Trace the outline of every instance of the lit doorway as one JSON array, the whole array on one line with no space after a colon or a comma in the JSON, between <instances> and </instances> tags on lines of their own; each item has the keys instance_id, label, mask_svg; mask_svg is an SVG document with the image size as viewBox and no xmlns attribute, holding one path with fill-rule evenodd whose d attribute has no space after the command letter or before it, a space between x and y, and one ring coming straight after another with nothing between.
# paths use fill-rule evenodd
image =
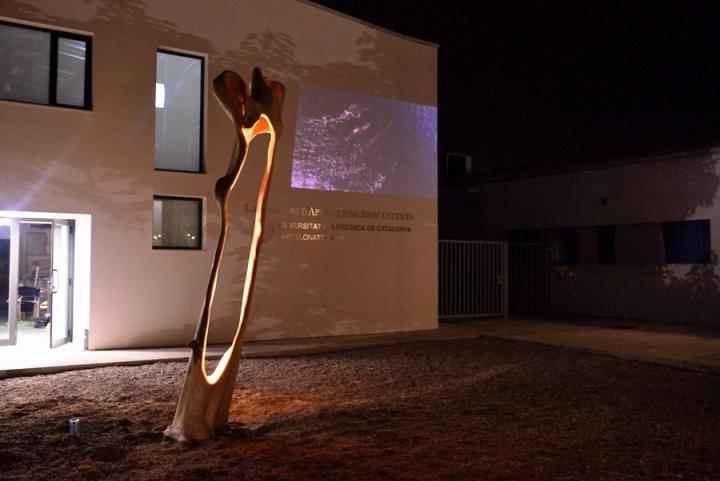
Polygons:
<instances>
[{"instance_id":1,"label":"lit doorway","mask_svg":"<svg viewBox=\"0 0 720 481\"><path fill-rule=\"evenodd\" d=\"M45 219L0 217L0 345L13 345L34 350L38 348L57 347L73 340L73 293L74 221L66 219Z\"/></svg>"}]
</instances>

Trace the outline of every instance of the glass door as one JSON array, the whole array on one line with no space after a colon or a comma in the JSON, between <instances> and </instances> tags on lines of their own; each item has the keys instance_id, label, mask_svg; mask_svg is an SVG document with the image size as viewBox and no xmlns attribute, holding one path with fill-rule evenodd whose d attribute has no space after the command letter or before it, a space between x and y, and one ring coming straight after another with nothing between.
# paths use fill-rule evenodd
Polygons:
<instances>
[{"instance_id":1,"label":"glass door","mask_svg":"<svg viewBox=\"0 0 720 481\"><path fill-rule=\"evenodd\" d=\"M70 274L71 264L70 260L71 244L71 228L68 220L55 220L53 224L52 255L52 274L50 347L57 347L68 342L70 338L71 318L70 302L71 294L71 278Z\"/></svg>"},{"instance_id":2,"label":"glass door","mask_svg":"<svg viewBox=\"0 0 720 481\"><path fill-rule=\"evenodd\" d=\"M15 345L17 341L17 304L19 244L19 225L17 219L0 218L0 345Z\"/></svg>"}]
</instances>

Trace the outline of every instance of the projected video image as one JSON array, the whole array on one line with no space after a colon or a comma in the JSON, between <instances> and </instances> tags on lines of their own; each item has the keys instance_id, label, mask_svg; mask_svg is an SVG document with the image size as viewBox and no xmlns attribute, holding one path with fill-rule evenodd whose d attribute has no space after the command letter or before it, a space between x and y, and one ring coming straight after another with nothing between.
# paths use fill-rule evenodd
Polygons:
<instances>
[{"instance_id":1,"label":"projected video image","mask_svg":"<svg viewBox=\"0 0 720 481\"><path fill-rule=\"evenodd\" d=\"M300 92L298 116L293 157L291 187L318 190L424 197L436 197L437 145L437 107L416 104L305 85Z\"/></svg>"}]
</instances>

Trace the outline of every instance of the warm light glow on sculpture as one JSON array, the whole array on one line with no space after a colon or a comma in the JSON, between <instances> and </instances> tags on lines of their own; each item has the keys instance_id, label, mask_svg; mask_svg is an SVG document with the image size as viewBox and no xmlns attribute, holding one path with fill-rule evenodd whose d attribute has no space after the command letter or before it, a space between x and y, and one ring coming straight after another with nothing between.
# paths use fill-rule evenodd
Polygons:
<instances>
[{"instance_id":1,"label":"warm light glow on sculpture","mask_svg":"<svg viewBox=\"0 0 720 481\"><path fill-rule=\"evenodd\" d=\"M280 83L265 79L259 68L254 68L249 92L244 80L234 72L224 71L213 80L213 90L216 99L233 122L236 129L236 141L230 164L225 175L216 182L215 195L221 211L221 230L216 249L202 311L194 339L189 344L192 351L185 380L173 422L165 431L165 436L182 441L194 441L212 438L217 431L227 426L229 410L240 358L243 335L248 315L253 289L259 251L262 239L266 199L270 183L276 143L282 132L281 118L284 96L284 86ZM262 134L270 134L266 165L260 186L238 326L232 344L223 355L214 371L208 375L205 364L205 356L212 304L215 294L219 269L227 239L228 227L228 207L230 196L244 165L249 145L255 137Z\"/></svg>"}]
</instances>

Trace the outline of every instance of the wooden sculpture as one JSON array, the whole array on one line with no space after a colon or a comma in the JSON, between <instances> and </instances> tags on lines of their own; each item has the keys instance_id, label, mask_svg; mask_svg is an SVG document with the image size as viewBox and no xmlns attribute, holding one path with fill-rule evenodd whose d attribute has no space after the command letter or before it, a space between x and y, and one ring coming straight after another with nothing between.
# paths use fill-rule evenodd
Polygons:
<instances>
[{"instance_id":1,"label":"wooden sculpture","mask_svg":"<svg viewBox=\"0 0 720 481\"><path fill-rule=\"evenodd\" d=\"M165 431L165 436L181 441L198 441L214 437L216 432L227 427L229 411L240 359L243 335L250 306L260 245L263 233L264 210L271 177L276 142L282 131L281 117L284 95L284 85L263 77L258 67L253 70L249 94L247 86L241 77L232 71L224 71L213 80L214 96L236 127L236 142L227 173L216 182L215 195L221 211L221 231L216 248L203 306L195 337L189 344L192 350L184 383L173 422ZM228 203L234 186L242 170L250 142L259 134L270 134L270 139L265 170L260 186L238 326L232 344L224 354L212 374L208 374L205 365L205 356L212 304L216 288L218 274L228 234Z\"/></svg>"}]
</instances>

